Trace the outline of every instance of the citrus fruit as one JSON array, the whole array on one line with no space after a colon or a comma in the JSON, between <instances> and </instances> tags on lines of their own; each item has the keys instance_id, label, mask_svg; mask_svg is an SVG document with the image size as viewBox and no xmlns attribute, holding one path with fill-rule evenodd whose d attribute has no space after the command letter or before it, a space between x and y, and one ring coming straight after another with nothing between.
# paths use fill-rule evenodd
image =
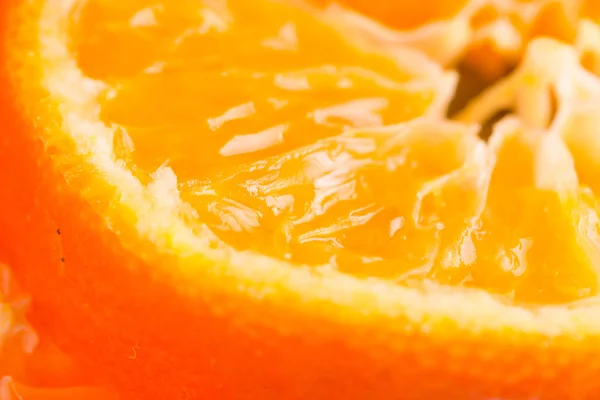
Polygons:
<instances>
[{"instance_id":1,"label":"citrus fruit","mask_svg":"<svg viewBox=\"0 0 600 400\"><path fill-rule=\"evenodd\" d=\"M595 107L600 81L593 71L595 23L590 19L573 46L547 38L532 38L519 68L470 102L454 122L445 117L458 78L417 50L359 39L343 11L294 0L221 1L12 0L2 3L2 42L0 167L0 256L31 300L27 320L8 295L0 297L0 340L15 340L18 325L38 334L40 346L11 345L21 351L5 357L1 393L39 400L58 398L195 399L489 399L595 399L600 393L596 377L600 369L598 302L599 257ZM478 136L479 127L507 108L513 113L496 124L488 142ZM465 13L463 5L447 12Z\"/></svg>"}]
</instances>

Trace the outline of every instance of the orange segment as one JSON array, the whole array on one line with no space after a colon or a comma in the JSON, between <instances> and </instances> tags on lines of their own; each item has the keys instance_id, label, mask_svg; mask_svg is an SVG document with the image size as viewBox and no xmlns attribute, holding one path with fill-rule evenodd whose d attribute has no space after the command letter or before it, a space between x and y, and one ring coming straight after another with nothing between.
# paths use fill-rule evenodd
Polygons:
<instances>
[{"instance_id":1,"label":"orange segment","mask_svg":"<svg viewBox=\"0 0 600 400\"><path fill-rule=\"evenodd\" d=\"M528 125L537 128L549 128L550 133L562 136L577 156L574 162L579 165L592 157L596 140L594 138L598 128L594 123L596 105L600 98L600 83L597 77L585 68L582 63L585 53L579 52L574 48L550 39L537 39L531 43L521 65L509 76L501 80L472 100L468 106L457 115L457 119L467 122L484 122L494 116L499 111L512 110ZM596 186L594 179L589 175L594 173L594 166L590 165L577 170L585 185ZM588 147L584 149L583 141Z\"/></svg>"},{"instance_id":2,"label":"orange segment","mask_svg":"<svg viewBox=\"0 0 600 400\"><path fill-rule=\"evenodd\" d=\"M475 217L482 204L481 194L484 184L485 148L473 129L418 120L413 123L376 130L356 131L317 142L309 146L265 160L224 170L205 182L192 182L181 194L199 211L201 221L208 224L225 238L243 248L250 246L258 251L301 263L316 265L329 263L332 267L364 276L380 276L398 279L416 274L423 276L435 261L441 245L459 240L466 221Z\"/></svg>"},{"instance_id":3,"label":"orange segment","mask_svg":"<svg viewBox=\"0 0 600 400\"><path fill-rule=\"evenodd\" d=\"M527 186L537 186L543 189L543 205L534 201L533 208L520 208L506 200L505 194L497 204L509 211L513 210L528 218L542 218L546 220L528 221L530 228L541 229L539 239L532 233L516 233L522 238L531 238L534 243L530 250L532 257L537 254L543 258L531 260L521 259L518 264L527 264L540 271L531 270L530 287L537 287L524 296L528 298L538 291L538 296L577 298L583 294L596 292L597 280L598 210L594 193L598 193L596 157L598 129L596 108L600 97L599 81L581 66L575 49L550 39L536 39L530 45L524 60L514 73L493 86L471 102L458 118L468 122L484 121L500 110L513 109L525 124L527 130L532 129L540 133L524 135L536 140L541 156L535 156L528 150L528 164L519 164L522 145L506 152L506 165L509 169L504 178L512 187L517 177L527 177L522 171L534 171ZM520 204L531 202L537 196L529 193L519 200ZM513 213L497 219L503 221L521 221ZM522 189L507 190L505 184L499 193L520 193ZM512 235L520 229L505 223ZM575 259L566 261L563 257L567 254ZM548 267L548 262L556 263L556 267ZM554 237L548 232L561 232ZM541 130L549 126L547 134ZM550 285L544 290L544 281ZM539 245L540 251L533 249ZM539 215L536 209L544 212ZM555 249L555 254L548 250Z\"/></svg>"},{"instance_id":4,"label":"orange segment","mask_svg":"<svg viewBox=\"0 0 600 400\"><path fill-rule=\"evenodd\" d=\"M28 318L42 339L37 355L10 355L10 372L19 383L3 379L0 391L37 398L111 398L113 388L125 399L279 399L498 398L593 399L600 396L600 356L598 314L598 219L592 139L595 127L590 111L598 98L599 79L581 65L576 49L547 39L533 41L521 68L474 101L459 117L469 123L483 123L504 107L516 113L496 126L489 144L476 137L477 126L442 119L456 78L416 51L384 45L365 47L347 27L348 14L331 8L327 13L301 2L278 0L182 1L36 0L2 4L3 27L0 120L5 133L0 142L0 227L0 254L33 300ZM473 8L460 8L460 23L468 35ZM41 371L41 364L59 367L57 382ZM442 54L449 60L461 53L463 41ZM13 322L14 305L4 312ZM589 120L585 131L574 128Z\"/></svg>"},{"instance_id":5,"label":"orange segment","mask_svg":"<svg viewBox=\"0 0 600 400\"><path fill-rule=\"evenodd\" d=\"M599 264L598 217L594 195L579 190L573 160L561 138L520 127L518 122L510 119L499 123L491 140L497 158L494 172L491 177L487 209L483 216L475 246L478 254L484 255L475 263L473 274L476 286L483 281L488 289L500 292L510 292L518 302L544 302L571 301L595 295L598 289Z\"/></svg>"},{"instance_id":6,"label":"orange segment","mask_svg":"<svg viewBox=\"0 0 600 400\"><path fill-rule=\"evenodd\" d=\"M416 29L428 24L450 19L461 13L470 3L476 3L471 0L453 0L449 1L441 0L428 0L424 3L416 3L411 0L401 0L392 2L359 0L343 0L338 2L330 0L310 0L314 3L323 6L329 6L336 3L341 3L361 13L386 24L402 30Z\"/></svg>"},{"instance_id":7,"label":"orange segment","mask_svg":"<svg viewBox=\"0 0 600 400\"><path fill-rule=\"evenodd\" d=\"M200 177L208 170L232 163L255 160L289 150L338 133L342 130L401 122L423 114L440 115L453 87L453 77L416 54L408 59L397 60L389 56L367 52L346 40L308 6L297 8L283 2L266 0L259 3L223 2L177 5L166 2L131 2L127 6L95 1L85 1L72 17L72 31L77 40L74 48L83 74L104 79L106 85L101 92L102 118L105 123L121 126L135 164L150 173L167 161L181 180Z\"/></svg>"},{"instance_id":8,"label":"orange segment","mask_svg":"<svg viewBox=\"0 0 600 400\"><path fill-rule=\"evenodd\" d=\"M326 12L334 17L337 25L344 30L347 35L356 41L365 43L373 48L382 48L390 52L403 52L407 48L417 49L442 65L450 65L458 60L471 40L472 30L470 21L473 15L481 6L481 1L475 0L442 2L435 0L419 4L408 1L386 3L382 2L351 1L338 3L325 0L315 0L315 2L325 8Z\"/></svg>"}]
</instances>

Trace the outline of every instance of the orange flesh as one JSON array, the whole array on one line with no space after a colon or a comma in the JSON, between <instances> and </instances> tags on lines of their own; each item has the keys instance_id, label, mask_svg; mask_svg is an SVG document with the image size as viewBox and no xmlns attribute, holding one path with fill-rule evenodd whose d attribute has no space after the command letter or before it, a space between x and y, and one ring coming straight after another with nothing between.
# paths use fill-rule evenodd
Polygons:
<instances>
[{"instance_id":1,"label":"orange flesh","mask_svg":"<svg viewBox=\"0 0 600 400\"><path fill-rule=\"evenodd\" d=\"M182 181L206 176L211 170L280 153L337 134L347 128L375 126L408 120L422 114L437 89L436 83L423 81L419 84L391 58L362 52L354 47L310 11L280 2L263 0L259 3L235 2L191 2L188 8L166 2L132 2L125 5L101 6L102 2L88 1L73 18L75 46L81 68L92 77L104 79L110 86L102 103L104 121L124 127L136 148L132 155L134 163L150 173L167 161Z\"/></svg>"},{"instance_id":2,"label":"orange flesh","mask_svg":"<svg viewBox=\"0 0 600 400\"><path fill-rule=\"evenodd\" d=\"M595 231L596 211L580 194L536 189L533 180L533 149L501 151L488 189L487 166L475 159L485 145L470 131L434 128L404 135L395 130L379 131L375 127L406 121L423 113L432 103L438 83L426 82L402 69L390 57L368 54L348 44L308 6L295 7L281 1L210 1L181 4L138 1L125 4L86 0L72 17L73 49L85 74L108 84L102 103L102 119L122 129L115 139L122 150L118 155L143 177L168 164L177 175L182 198L195 208L195 219L209 225L219 236L240 249L250 249L303 264L328 266L361 276L377 276L405 282L430 278L448 284L481 287L523 302L544 303L568 302L597 294L598 242L585 232Z\"/></svg>"},{"instance_id":3,"label":"orange flesh","mask_svg":"<svg viewBox=\"0 0 600 400\"><path fill-rule=\"evenodd\" d=\"M472 0L456 0L452 1L442 0L428 0L426 5L412 0L380 1L375 2L366 0L345 0L341 1L321 0L310 0L315 4L323 6L340 3L361 13L398 29L405 30L415 29L423 25L449 19L460 13Z\"/></svg>"},{"instance_id":4,"label":"orange flesh","mask_svg":"<svg viewBox=\"0 0 600 400\"><path fill-rule=\"evenodd\" d=\"M504 75L517 65L530 41L537 37L546 36L571 43L575 39L579 22L583 17L599 22L600 16L597 0L459 0L455 1L429 0L425 4L408 0L374 2L367 0L311 0L312 3L325 7L329 6L346 8L372 18L392 29L379 38L394 40L392 35L397 34L396 40L411 47L415 47L432 56L443 65L452 65L459 63L470 68L469 74L490 82ZM458 25L468 30L466 42L458 57L445 58L443 51L431 51L430 46L454 46L461 36L457 33ZM374 32L367 28L367 35L372 34L379 35L376 27ZM409 38L403 35L412 36L412 40L402 40ZM424 38L433 34L428 41Z\"/></svg>"}]
</instances>

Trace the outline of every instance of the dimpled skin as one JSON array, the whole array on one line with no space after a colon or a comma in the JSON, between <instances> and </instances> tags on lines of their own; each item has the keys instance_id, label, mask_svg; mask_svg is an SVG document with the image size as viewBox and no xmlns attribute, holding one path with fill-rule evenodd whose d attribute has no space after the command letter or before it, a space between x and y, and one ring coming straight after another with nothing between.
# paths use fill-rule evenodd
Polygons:
<instances>
[{"instance_id":1,"label":"dimpled skin","mask_svg":"<svg viewBox=\"0 0 600 400\"><path fill-rule=\"evenodd\" d=\"M86 113L76 105L85 102L77 97L70 103L58 94L54 99L40 83L45 73L55 67L40 55L38 40L43 1L22 2L11 0L2 2L2 72L0 78L0 171L0 260L10 266L25 291L33 297L29 319L39 334L50 338L76 361L88 380L100 382L128 399L479 399L594 399L600 396L600 385L595 379L600 369L600 329L593 317L599 313L592 301L571 307L557 305L519 306L481 290L456 288L433 283L407 288L386 280L364 281L360 274L343 274L308 266L292 266L284 261L233 249L196 225L191 231L205 235L188 247L177 224L154 236L139 234L144 224L141 216L162 216L159 210L126 200L136 199L117 177L109 177L86 151L79 151L76 135L65 132L67 112ZM115 157L139 178L158 181L153 156L163 150L155 144L142 160L118 152ZM409 130L443 132L464 137L471 151L482 143L463 126L437 122L438 126L417 122L402 126ZM421 79L406 71L395 71L385 62L349 48L348 54L334 52L340 58L363 56L375 71L406 81ZM579 214L585 202L579 197L556 202L551 192L549 198L530 196L533 206L553 204L566 215ZM427 113L436 90L410 103L416 116ZM513 139L509 128L504 146L523 150L523 166L527 166L529 146ZM331 127L314 125L311 131L329 138ZM298 24L316 24L308 10ZM554 226L572 225L559 213ZM185 177L185 158L178 171L176 160L172 170ZM254 5L262 11L273 4L262 0ZM232 170L223 169L209 179L220 179ZM576 284L589 282L586 268ZM368 83L366 92L384 90ZM118 122L118 113L102 117ZM405 122L391 114L389 123ZM236 167L257 161L242 159ZM577 232L566 238L576 243ZM136 108L122 115L136 116ZM308 96L299 104L311 103ZM81 125L82 132L92 128Z\"/></svg>"}]
</instances>

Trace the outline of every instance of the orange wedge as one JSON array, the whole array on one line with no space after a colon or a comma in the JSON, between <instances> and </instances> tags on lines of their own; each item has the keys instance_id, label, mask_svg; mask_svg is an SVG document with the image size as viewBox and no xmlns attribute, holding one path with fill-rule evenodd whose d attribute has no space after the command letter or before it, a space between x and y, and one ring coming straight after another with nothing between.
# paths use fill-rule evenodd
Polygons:
<instances>
[{"instance_id":1,"label":"orange wedge","mask_svg":"<svg viewBox=\"0 0 600 400\"><path fill-rule=\"evenodd\" d=\"M468 105L455 123L444 118L457 79L418 51L355 42L343 15L291 0L220 1L12 0L2 4L0 180L0 256L32 299L28 320L56 358L46 364L78 371L60 384L13 361L0 386L0 394L43 400L57 398L194 399L594 399L600 396L600 340L598 207L592 142L594 123L582 134L572 127L594 117L589 106L597 97L598 78L580 64L583 52L548 39L533 41L521 68ZM508 106L516 112L496 125L488 143L477 137L478 125ZM0 341L15 327L14 307L6 308ZM581 38L580 47L592 55L594 49Z\"/></svg>"}]
</instances>

